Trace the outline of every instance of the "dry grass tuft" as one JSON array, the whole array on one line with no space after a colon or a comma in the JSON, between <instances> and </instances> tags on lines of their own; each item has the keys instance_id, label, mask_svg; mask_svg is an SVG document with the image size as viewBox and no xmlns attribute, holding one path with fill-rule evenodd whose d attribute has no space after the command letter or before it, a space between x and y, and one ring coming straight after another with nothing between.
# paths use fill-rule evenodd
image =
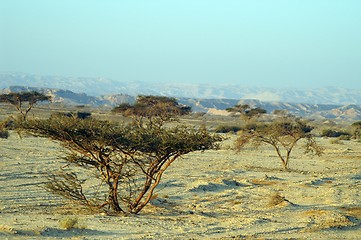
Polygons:
<instances>
[{"instance_id":1,"label":"dry grass tuft","mask_svg":"<svg viewBox=\"0 0 361 240\"><path fill-rule=\"evenodd\" d=\"M0 225L0 233L11 234L17 234L17 231L12 227L5 225Z\"/></svg>"},{"instance_id":2,"label":"dry grass tuft","mask_svg":"<svg viewBox=\"0 0 361 240\"><path fill-rule=\"evenodd\" d=\"M268 207L272 207L280 205L285 203L289 203L289 201L283 196L281 196L278 192L271 195L271 196L269 201L267 205Z\"/></svg>"},{"instance_id":3,"label":"dry grass tuft","mask_svg":"<svg viewBox=\"0 0 361 240\"><path fill-rule=\"evenodd\" d=\"M359 206L355 207L342 207L341 210L345 212L348 215L356 218L361 219L361 207Z\"/></svg>"},{"instance_id":4,"label":"dry grass tuft","mask_svg":"<svg viewBox=\"0 0 361 240\"><path fill-rule=\"evenodd\" d=\"M251 184L260 185L273 185L278 183L275 181L271 181L263 179L250 179L249 182L253 183Z\"/></svg>"},{"instance_id":5,"label":"dry grass tuft","mask_svg":"<svg viewBox=\"0 0 361 240\"><path fill-rule=\"evenodd\" d=\"M78 224L78 218L76 217L68 217L61 219L59 222L60 229L61 228L65 230L69 230L75 228L77 228Z\"/></svg>"}]
</instances>

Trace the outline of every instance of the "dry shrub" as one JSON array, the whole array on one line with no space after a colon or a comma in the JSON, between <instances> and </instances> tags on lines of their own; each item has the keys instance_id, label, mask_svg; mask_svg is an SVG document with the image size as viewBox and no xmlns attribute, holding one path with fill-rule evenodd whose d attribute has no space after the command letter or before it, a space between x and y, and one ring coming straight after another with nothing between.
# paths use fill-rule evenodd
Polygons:
<instances>
[{"instance_id":1,"label":"dry shrub","mask_svg":"<svg viewBox=\"0 0 361 240\"><path fill-rule=\"evenodd\" d=\"M272 207L278 206L282 204L283 205L285 203L289 203L289 202L284 196L280 195L281 194L277 192L272 195L271 196L270 198L267 206Z\"/></svg>"},{"instance_id":2,"label":"dry shrub","mask_svg":"<svg viewBox=\"0 0 361 240\"><path fill-rule=\"evenodd\" d=\"M358 219L361 219L361 207L357 206L355 207L344 207L340 209L344 211L344 213L345 211L347 215L354 217Z\"/></svg>"},{"instance_id":3,"label":"dry shrub","mask_svg":"<svg viewBox=\"0 0 361 240\"><path fill-rule=\"evenodd\" d=\"M5 225L0 225L0 233L11 234L17 234L17 232L13 227Z\"/></svg>"},{"instance_id":4,"label":"dry shrub","mask_svg":"<svg viewBox=\"0 0 361 240\"><path fill-rule=\"evenodd\" d=\"M260 185L273 185L277 183L276 181L271 181L263 179L250 179L249 182L253 183L251 184Z\"/></svg>"},{"instance_id":5,"label":"dry shrub","mask_svg":"<svg viewBox=\"0 0 361 240\"><path fill-rule=\"evenodd\" d=\"M59 222L60 229L61 228L65 230L69 230L74 228L78 228L78 218L76 217L66 217L62 219Z\"/></svg>"},{"instance_id":6,"label":"dry shrub","mask_svg":"<svg viewBox=\"0 0 361 240\"><path fill-rule=\"evenodd\" d=\"M2 122L0 122L0 138L2 138L7 139L9 136L9 132L6 128L8 123L8 121L6 120Z\"/></svg>"}]
</instances>

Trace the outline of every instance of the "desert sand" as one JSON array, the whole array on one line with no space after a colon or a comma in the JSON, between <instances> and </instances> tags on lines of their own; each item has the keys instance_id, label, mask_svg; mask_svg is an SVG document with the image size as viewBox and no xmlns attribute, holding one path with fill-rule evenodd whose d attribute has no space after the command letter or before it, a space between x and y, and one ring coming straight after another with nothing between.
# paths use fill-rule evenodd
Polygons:
<instances>
[{"instance_id":1,"label":"desert sand","mask_svg":"<svg viewBox=\"0 0 361 240\"><path fill-rule=\"evenodd\" d=\"M45 138L37 138L29 136L20 137L16 132L11 132L9 139L0 139L0 239L61 239L65 238L78 239L361 239L361 143L354 141L343 141L339 144L331 144L329 139L317 139L326 150L324 156L311 158L298 149L294 150L290 164L291 172L282 171L281 163L271 148L263 147L258 150L248 148L238 154L232 150L232 138L222 143L221 150L191 153L173 163L165 173L162 181L156 192L157 196L138 216L109 216L102 214L93 214L77 210L76 206L46 191L41 184L45 181L44 174L63 166L59 159L64 153L60 145ZM77 219L78 224L67 230L60 223L65 219Z\"/></svg>"}]
</instances>

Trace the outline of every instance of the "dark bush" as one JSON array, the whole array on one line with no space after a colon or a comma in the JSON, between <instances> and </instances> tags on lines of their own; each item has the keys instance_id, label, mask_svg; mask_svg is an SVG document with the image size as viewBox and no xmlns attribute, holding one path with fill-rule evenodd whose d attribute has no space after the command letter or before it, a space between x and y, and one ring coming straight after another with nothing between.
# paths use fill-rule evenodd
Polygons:
<instances>
[{"instance_id":1,"label":"dark bush","mask_svg":"<svg viewBox=\"0 0 361 240\"><path fill-rule=\"evenodd\" d=\"M81 119L85 119L91 117L91 113L89 112L77 112L77 118Z\"/></svg>"},{"instance_id":2,"label":"dark bush","mask_svg":"<svg viewBox=\"0 0 361 240\"><path fill-rule=\"evenodd\" d=\"M237 126L225 125L219 125L215 128L215 132L218 133L223 133L234 132L234 133L239 131L240 129L241 131L241 127Z\"/></svg>"},{"instance_id":3,"label":"dark bush","mask_svg":"<svg viewBox=\"0 0 361 240\"><path fill-rule=\"evenodd\" d=\"M8 130L2 129L0 131L0 138L8 139L7 138L9 137L9 133Z\"/></svg>"},{"instance_id":4,"label":"dark bush","mask_svg":"<svg viewBox=\"0 0 361 240\"><path fill-rule=\"evenodd\" d=\"M73 118L84 119L91 117L91 113L87 112L75 112L77 113L71 112L67 112L65 113L58 113L52 114L53 117L62 116Z\"/></svg>"},{"instance_id":5,"label":"dark bush","mask_svg":"<svg viewBox=\"0 0 361 240\"><path fill-rule=\"evenodd\" d=\"M335 138L339 137L344 136L344 137L349 136L351 137L351 134L346 132L340 131L330 129L326 129L322 131L321 136L324 137L335 137Z\"/></svg>"}]
</instances>

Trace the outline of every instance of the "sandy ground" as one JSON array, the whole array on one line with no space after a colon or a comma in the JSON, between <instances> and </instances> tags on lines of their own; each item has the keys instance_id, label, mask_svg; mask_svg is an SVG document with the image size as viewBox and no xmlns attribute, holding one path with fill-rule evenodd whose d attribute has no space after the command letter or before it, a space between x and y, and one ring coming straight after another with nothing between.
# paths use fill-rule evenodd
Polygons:
<instances>
[{"instance_id":1,"label":"sandy ground","mask_svg":"<svg viewBox=\"0 0 361 240\"><path fill-rule=\"evenodd\" d=\"M62 155L62 147L48 139L29 137L20 138L13 131L9 139L0 139L0 239L58 239L62 238L81 239L361 239L361 142L345 141L341 144L331 144L329 139L318 139L327 150L322 157L311 158L304 155L301 150L294 151L290 166L293 171L287 172L281 170L281 162L275 155L272 149L266 147L259 150L249 148L239 154L229 149L230 142L225 142L221 150L192 153L177 161L167 170L157 191L158 197L137 216L120 217L78 212L74 205L64 205L62 199L49 193L41 187L45 173L60 167L58 158ZM61 221L77 219L78 223L74 228L67 230L62 227Z\"/></svg>"}]
</instances>

